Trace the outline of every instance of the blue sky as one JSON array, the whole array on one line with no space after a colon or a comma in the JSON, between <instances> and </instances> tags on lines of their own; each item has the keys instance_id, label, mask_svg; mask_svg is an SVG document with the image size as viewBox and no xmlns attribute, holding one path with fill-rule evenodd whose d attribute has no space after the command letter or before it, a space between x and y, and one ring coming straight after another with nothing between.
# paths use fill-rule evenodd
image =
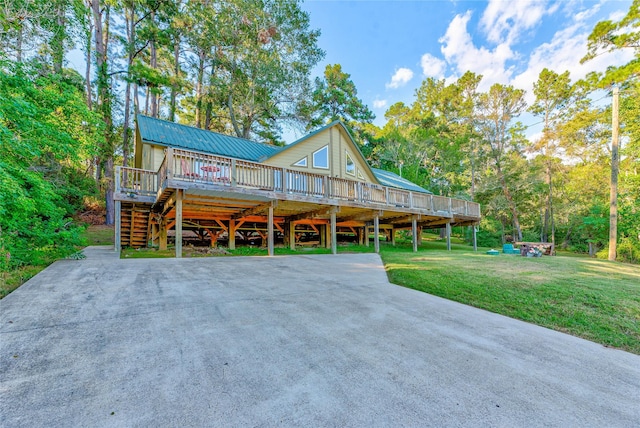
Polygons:
<instances>
[{"instance_id":1,"label":"blue sky","mask_svg":"<svg viewBox=\"0 0 640 428\"><path fill-rule=\"evenodd\" d=\"M310 15L312 27L321 29L320 45L327 55L314 72L320 76L327 64L339 63L351 77L357 88L359 96L377 116L375 123L381 127L385 122L384 114L388 107L399 101L411 104L415 91L426 77L444 78L451 82L468 70L484 75L479 89L486 90L494 83L510 84L528 91L528 100L532 101L532 87L540 71L545 67L560 73L569 70L573 79L583 78L589 71L604 71L607 66L623 64L631 59L633 52L621 52L602 55L584 65L578 63L586 52L586 41L596 22L605 19L620 19L629 9L632 1L568 0L506 0L472 1L438 0L406 1L345 1L307 0L302 6ZM521 119L526 126L534 123L536 119L525 114Z\"/></svg>"}]
</instances>

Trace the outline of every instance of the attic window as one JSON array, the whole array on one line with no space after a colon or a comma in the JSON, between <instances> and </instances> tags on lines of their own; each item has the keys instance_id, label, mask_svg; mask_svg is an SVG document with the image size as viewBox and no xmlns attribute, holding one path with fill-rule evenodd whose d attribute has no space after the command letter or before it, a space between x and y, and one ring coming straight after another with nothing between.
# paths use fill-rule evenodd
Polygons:
<instances>
[{"instance_id":1,"label":"attic window","mask_svg":"<svg viewBox=\"0 0 640 428\"><path fill-rule=\"evenodd\" d=\"M362 173L360 169L358 169L357 172L357 178L361 180L365 181L365 178Z\"/></svg>"},{"instance_id":2,"label":"attic window","mask_svg":"<svg viewBox=\"0 0 640 428\"><path fill-rule=\"evenodd\" d=\"M352 158L348 152L344 152L346 153L346 172L347 174L355 176L356 172L356 167L354 162Z\"/></svg>"},{"instance_id":3,"label":"attic window","mask_svg":"<svg viewBox=\"0 0 640 428\"><path fill-rule=\"evenodd\" d=\"M292 165L292 166L307 167L308 165L307 161L307 157L305 155L305 157L301 159L293 164Z\"/></svg>"},{"instance_id":4,"label":"attic window","mask_svg":"<svg viewBox=\"0 0 640 428\"><path fill-rule=\"evenodd\" d=\"M329 159L328 152L329 154L328 146L325 146L318 150L313 153L313 167L316 168L329 169Z\"/></svg>"}]
</instances>

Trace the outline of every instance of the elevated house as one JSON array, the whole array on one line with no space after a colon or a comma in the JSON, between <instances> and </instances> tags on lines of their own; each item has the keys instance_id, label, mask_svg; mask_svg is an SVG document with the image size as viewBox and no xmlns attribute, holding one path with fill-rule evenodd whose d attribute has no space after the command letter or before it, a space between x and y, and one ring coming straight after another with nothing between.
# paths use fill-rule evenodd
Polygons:
<instances>
[{"instance_id":1,"label":"elevated house","mask_svg":"<svg viewBox=\"0 0 640 428\"><path fill-rule=\"evenodd\" d=\"M372 232L375 249L379 250L379 236L383 233L394 243L397 229L412 230L415 251L421 228L446 228L449 237L451 225L476 225L480 220L480 208L478 203L434 195L427 190L393 173L370 167L342 122L334 122L284 147L268 145L144 116L138 114L135 141L135 167L117 167L114 199L116 203L116 249L147 246L152 243L163 249L167 247L168 235L174 236L176 256L181 258L183 239L187 230L214 244L223 238L230 248L235 248L237 239L262 238L272 255L276 235L292 248L305 236L312 235L320 245L331 248L335 254L338 235L348 235L367 245Z\"/></svg>"}]
</instances>

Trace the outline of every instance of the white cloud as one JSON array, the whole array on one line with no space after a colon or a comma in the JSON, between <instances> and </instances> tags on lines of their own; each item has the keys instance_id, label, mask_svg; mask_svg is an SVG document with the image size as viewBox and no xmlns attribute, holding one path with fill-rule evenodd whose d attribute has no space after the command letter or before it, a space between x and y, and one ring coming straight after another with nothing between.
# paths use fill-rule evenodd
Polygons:
<instances>
[{"instance_id":1,"label":"white cloud","mask_svg":"<svg viewBox=\"0 0 640 428\"><path fill-rule=\"evenodd\" d=\"M471 36L467 30L467 25L471 17L471 11L467 11L464 15L457 15L451 22L444 36L438 40L442 43L441 50L447 62L453 66L459 75L463 75L467 70L483 75L479 90L486 90L494 83L499 82L503 83L509 81L513 73L513 66L507 67L506 62L515 58L516 54L511 49L509 43L500 43L493 49L475 46Z\"/></svg>"},{"instance_id":2,"label":"white cloud","mask_svg":"<svg viewBox=\"0 0 640 428\"><path fill-rule=\"evenodd\" d=\"M376 108L384 108L387 104L387 100L383 100L375 99L373 102L373 107Z\"/></svg>"},{"instance_id":3,"label":"white cloud","mask_svg":"<svg viewBox=\"0 0 640 428\"><path fill-rule=\"evenodd\" d=\"M533 28L540 23L543 16L557 10L558 5L553 5L547 10L547 1L535 0L520 0L514 1L494 0L490 0L480 20L480 28L485 32L488 41L498 44L506 43L510 46L521 37L522 33Z\"/></svg>"},{"instance_id":4,"label":"white cloud","mask_svg":"<svg viewBox=\"0 0 640 428\"><path fill-rule=\"evenodd\" d=\"M385 85L388 88L398 88L405 85L412 79L414 74L413 71L407 68L398 68L392 77L390 82Z\"/></svg>"},{"instance_id":5,"label":"white cloud","mask_svg":"<svg viewBox=\"0 0 640 428\"><path fill-rule=\"evenodd\" d=\"M559 73L569 70L572 81L579 80L592 71L602 72L612 65L619 65L629 62L634 56L631 49L618 51L600 55L584 64L580 64L580 60L587 52L587 42L592 26L584 18L590 16L599 10L599 5L595 5L591 9L583 11L574 15L574 22L565 28L556 32L549 42L542 44L533 50L529 56L526 70L514 77L512 84L527 91L527 101L531 104L535 99L532 89L541 71L546 68Z\"/></svg>"},{"instance_id":6,"label":"white cloud","mask_svg":"<svg viewBox=\"0 0 640 428\"><path fill-rule=\"evenodd\" d=\"M428 77L442 78L446 69L446 62L426 52L421 58L421 65L424 75Z\"/></svg>"}]
</instances>

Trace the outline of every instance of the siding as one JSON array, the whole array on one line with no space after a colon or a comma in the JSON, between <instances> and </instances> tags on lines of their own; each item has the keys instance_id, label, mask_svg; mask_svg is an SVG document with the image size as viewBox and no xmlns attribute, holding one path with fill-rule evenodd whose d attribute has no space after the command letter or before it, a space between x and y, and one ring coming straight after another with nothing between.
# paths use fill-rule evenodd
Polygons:
<instances>
[{"instance_id":1,"label":"siding","mask_svg":"<svg viewBox=\"0 0 640 428\"><path fill-rule=\"evenodd\" d=\"M346 173L346 152L348 152L356 165L356 171L360 170L361 174L365 177L365 181L372 183L377 183L377 180L373 177L361 156L349 137L344 134L339 126L333 126L298 143L282 151L263 162L268 165L286 168L291 170L351 179L359 179L356 177ZM329 169L313 168L313 153L327 145L329 146ZM308 167L292 166L305 156L307 157Z\"/></svg>"}]
</instances>

